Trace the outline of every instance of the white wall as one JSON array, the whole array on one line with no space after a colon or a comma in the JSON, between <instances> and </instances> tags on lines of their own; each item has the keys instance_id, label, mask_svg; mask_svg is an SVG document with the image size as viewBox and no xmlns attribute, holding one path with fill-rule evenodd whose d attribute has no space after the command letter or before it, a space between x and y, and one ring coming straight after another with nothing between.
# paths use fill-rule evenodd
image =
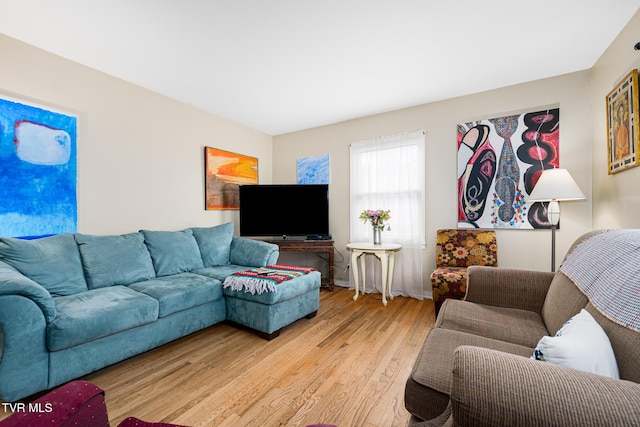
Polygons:
<instances>
[{"instance_id":1,"label":"white wall","mask_svg":"<svg viewBox=\"0 0 640 427\"><path fill-rule=\"evenodd\" d=\"M204 145L258 157L260 182L270 183L272 166L272 137L267 135L46 52L0 34L0 50L2 57L0 71L0 95L77 115L78 122L78 231L85 233L112 234L148 229L179 229L191 226L208 226L238 219L237 211L204 211Z\"/></svg>"},{"instance_id":2,"label":"white wall","mask_svg":"<svg viewBox=\"0 0 640 427\"><path fill-rule=\"evenodd\" d=\"M631 70L640 68L640 51L634 50L634 45L640 41L640 12L638 12L613 43L596 63L592 70L591 102L593 106L593 119L591 125L593 136L593 165L592 172L594 185L593 189L594 207L594 228L598 229L607 228L640 228L640 167L625 170L613 175L608 175L607 151L606 116L606 96Z\"/></svg>"},{"instance_id":3,"label":"white wall","mask_svg":"<svg viewBox=\"0 0 640 427\"><path fill-rule=\"evenodd\" d=\"M274 162L273 179L275 183L293 183L296 179L295 171L297 158L329 153L331 161L330 212L331 231L338 249L346 255L345 246L349 239L349 142L411 130L424 129L427 133L426 165L427 169L427 248L425 252L424 270L427 278L435 266L435 231L439 228L457 227L456 124L557 105L560 109L560 165L568 169L587 197L586 201L562 203L562 226L557 235L557 263L572 243L581 234L591 229L591 128L584 125L591 121L590 95L588 90L590 83L590 70L570 74L420 106L274 137ZM550 270L551 235L549 230L498 230L499 265L505 267ZM338 274L343 271L344 264L335 268ZM428 294L431 283L426 283Z\"/></svg>"}]
</instances>

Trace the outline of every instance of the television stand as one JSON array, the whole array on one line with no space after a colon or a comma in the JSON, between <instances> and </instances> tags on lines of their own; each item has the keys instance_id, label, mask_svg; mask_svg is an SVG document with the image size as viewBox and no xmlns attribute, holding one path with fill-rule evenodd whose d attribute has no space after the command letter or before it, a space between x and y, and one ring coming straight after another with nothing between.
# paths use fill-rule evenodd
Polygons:
<instances>
[{"instance_id":1,"label":"television stand","mask_svg":"<svg viewBox=\"0 0 640 427\"><path fill-rule=\"evenodd\" d=\"M328 258L329 277L322 278L321 286L333 292L334 280L334 240L277 240L267 240L267 242L278 245L281 252L292 251L297 251L315 253L328 253L329 259Z\"/></svg>"}]
</instances>

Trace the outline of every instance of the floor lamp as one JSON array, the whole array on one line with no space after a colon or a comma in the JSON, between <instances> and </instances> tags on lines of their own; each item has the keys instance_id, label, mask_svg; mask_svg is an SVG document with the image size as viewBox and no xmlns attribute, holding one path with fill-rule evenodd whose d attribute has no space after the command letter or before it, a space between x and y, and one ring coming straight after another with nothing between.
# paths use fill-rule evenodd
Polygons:
<instances>
[{"instance_id":1,"label":"floor lamp","mask_svg":"<svg viewBox=\"0 0 640 427\"><path fill-rule=\"evenodd\" d=\"M560 210L559 201L580 200L586 198L567 170L558 168L544 170L541 175L528 199L529 202L549 202L547 209L547 217L551 226L552 238L551 271L555 273L555 233L560 217Z\"/></svg>"}]
</instances>

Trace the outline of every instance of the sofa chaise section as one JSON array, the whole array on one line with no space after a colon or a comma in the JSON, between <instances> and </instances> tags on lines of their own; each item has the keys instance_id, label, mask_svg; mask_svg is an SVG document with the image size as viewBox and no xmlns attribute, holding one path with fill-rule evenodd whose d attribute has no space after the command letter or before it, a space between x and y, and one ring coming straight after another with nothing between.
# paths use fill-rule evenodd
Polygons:
<instances>
[{"instance_id":1,"label":"sofa chaise section","mask_svg":"<svg viewBox=\"0 0 640 427\"><path fill-rule=\"evenodd\" d=\"M281 329L286 326L303 317L312 318L316 315L319 305L319 290L321 282L320 271L311 272L278 285L278 291L253 294L249 292L234 290L228 287L223 288L227 310L227 320L231 322L257 331L260 336L269 340L279 336Z\"/></svg>"}]
</instances>

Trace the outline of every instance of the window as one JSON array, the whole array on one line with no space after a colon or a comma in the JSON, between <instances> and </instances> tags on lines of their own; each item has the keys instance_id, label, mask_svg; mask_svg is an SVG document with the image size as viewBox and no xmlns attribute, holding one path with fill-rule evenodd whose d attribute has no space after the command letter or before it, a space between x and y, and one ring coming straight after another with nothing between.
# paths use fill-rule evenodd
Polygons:
<instances>
[{"instance_id":1,"label":"window","mask_svg":"<svg viewBox=\"0 0 640 427\"><path fill-rule=\"evenodd\" d=\"M401 244L404 248L397 254L393 290L395 295L403 295L423 299L422 252L425 242L425 133L421 130L415 132L405 133L352 143L350 149L350 195L351 241L372 241L372 227L358 219L359 213L366 209L390 209L391 220L389 222L391 230L382 232L383 242L392 242ZM368 267L367 276L372 277L379 274L373 263ZM379 284L379 280L374 281Z\"/></svg>"}]
</instances>

